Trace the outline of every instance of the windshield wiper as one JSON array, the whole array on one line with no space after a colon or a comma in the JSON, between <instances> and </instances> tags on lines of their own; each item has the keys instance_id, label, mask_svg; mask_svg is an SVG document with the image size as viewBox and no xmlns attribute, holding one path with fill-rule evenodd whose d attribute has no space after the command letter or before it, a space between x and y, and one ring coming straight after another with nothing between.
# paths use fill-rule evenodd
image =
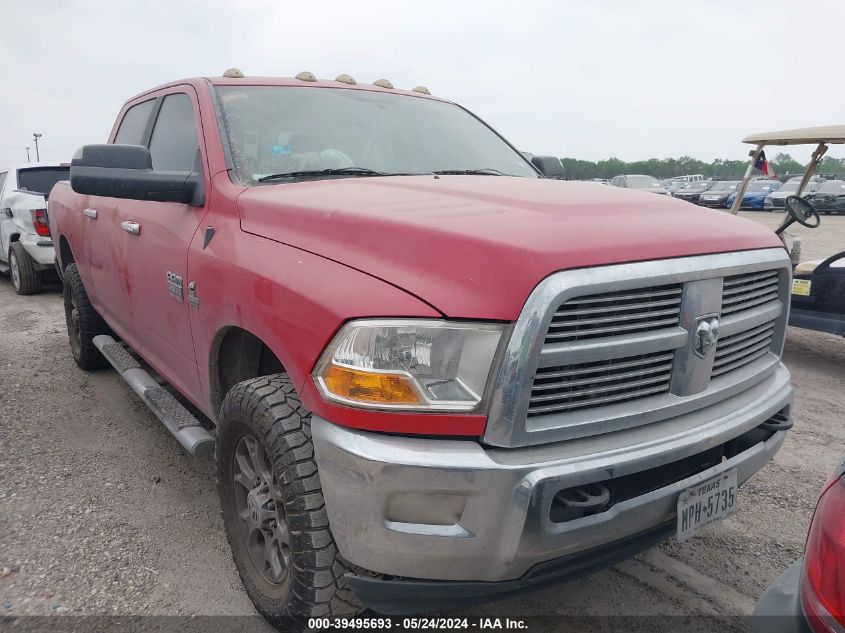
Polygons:
<instances>
[{"instance_id":1,"label":"windshield wiper","mask_svg":"<svg viewBox=\"0 0 845 633\"><path fill-rule=\"evenodd\" d=\"M431 172L438 175L481 175L504 176L508 175L494 168L482 168L480 169L454 170L440 170Z\"/></svg>"},{"instance_id":2,"label":"windshield wiper","mask_svg":"<svg viewBox=\"0 0 845 633\"><path fill-rule=\"evenodd\" d=\"M382 176L395 175L379 172L368 168L360 167L345 167L343 168L333 168L317 170L307 170L272 174L259 178L257 182L264 182L283 179L310 178L317 178L327 176Z\"/></svg>"}]
</instances>

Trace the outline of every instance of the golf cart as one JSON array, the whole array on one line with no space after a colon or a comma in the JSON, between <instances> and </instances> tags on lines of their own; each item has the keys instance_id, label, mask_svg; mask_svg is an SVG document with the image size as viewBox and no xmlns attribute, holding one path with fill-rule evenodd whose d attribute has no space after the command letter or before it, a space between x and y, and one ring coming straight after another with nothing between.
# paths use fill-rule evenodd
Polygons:
<instances>
[{"instance_id":1,"label":"golf cart","mask_svg":"<svg viewBox=\"0 0 845 633\"><path fill-rule=\"evenodd\" d=\"M800 262L801 238L793 237L789 246L785 230L795 222L812 229L820 225L820 216L810 202L801 196L816 171L830 144L845 144L845 125L788 130L756 134L747 137L742 141L756 146L749 154L751 159L743 179L739 186L730 213L737 213L747 187L753 176L753 170L763 156L764 148L768 145L782 146L787 145L816 144L815 150L795 194L785 200L787 215L783 222L776 230L790 254L794 269L789 325L845 336L845 251L834 254L823 260Z\"/></svg>"}]
</instances>

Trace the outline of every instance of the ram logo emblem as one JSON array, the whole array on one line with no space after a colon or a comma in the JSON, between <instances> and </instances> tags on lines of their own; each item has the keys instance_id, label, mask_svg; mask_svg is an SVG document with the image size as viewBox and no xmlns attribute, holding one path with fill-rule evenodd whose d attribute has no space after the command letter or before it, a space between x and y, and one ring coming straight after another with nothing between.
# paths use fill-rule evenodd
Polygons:
<instances>
[{"instance_id":1,"label":"ram logo emblem","mask_svg":"<svg viewBox=\"0 0 845 633\"><path fill-rule=\"evenodd\" d=\"M703 358L707 356L709 352L715 348L718 340L720 325L718 315L707 315L696 318L693 333L693 350L698 357Z\"/></svg>"}]
</instances>

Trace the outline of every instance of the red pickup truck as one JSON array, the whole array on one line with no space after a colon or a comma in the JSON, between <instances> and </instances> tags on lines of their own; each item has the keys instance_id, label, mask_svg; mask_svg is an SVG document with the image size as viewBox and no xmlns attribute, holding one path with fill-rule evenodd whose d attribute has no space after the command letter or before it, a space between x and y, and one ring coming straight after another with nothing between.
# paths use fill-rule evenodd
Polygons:
<instances>
[{"instance_id":1,"label":"red pickup truck","mask_svg":"<svg viewBox=\"0 0 845 633\"><path fill-rule=\"evenodd\" d=\"M736 489L776 453L792 423L790 374L780 362L788 314L791 265L775 234L746 220L646 193L550 178L467 110L424 89L398 90L385 80L362 86L346 75L324 82L305 72L292 79L250 77L227 71L226 76L177 81L133 97L122 108L107 144L83 146L72 162L70 181L55 186L48 202L73 356L83 370L112 364L190 453L216 453L219 491L227 533L244 586L260 612L277 624L353 614L368 606L387 614L439 608L573 577L617 562L672 535L683 539L742 505Z\"/></svg>"}]
</instances>

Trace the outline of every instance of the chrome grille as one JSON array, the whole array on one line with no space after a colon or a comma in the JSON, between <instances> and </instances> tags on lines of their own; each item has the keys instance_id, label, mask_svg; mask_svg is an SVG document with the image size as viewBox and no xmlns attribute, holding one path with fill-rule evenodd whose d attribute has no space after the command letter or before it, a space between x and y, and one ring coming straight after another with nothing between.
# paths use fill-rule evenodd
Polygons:
<instances>
[{"instance_id":1,"label":"chrome grille","mask_svg":"<svg viewBox=\"0 0 845 633\"><path fill-rule=\"evenodd\" d=\"M529 446L612 433L695 413L742 392L776 372L785 334L791 262L781 247L567 270L555 273L541 281L529 297L515 325L491 399L485 443L503 447ZM718 315L721 334L715 348L701 355L699 326L702 318Z\"/></svg>"},{"instance_id":2,"label":"chrome grille","mask_svg":"<svg viewBox=\"0 0 845 633\"><path fill-rule=\"evenodd\" d=\"M711 377L711 379L744 366L765 355L769 352L775 331L775 322L771 321L758 327L723 338L718 341Z\"/></svg>"},{"instance_id":3,"label":"chrome grille","mask_svg":"<svg viewBox=\"0 0 845 633\"><path fill-rule=\"evenodd\" d=\"M725 316L743 311L778 299L778 273L775 269L770 271L756 272L726 277L723 284L721 315Z\"/></svg>"},{"instance_id":4,"label":"chrome grille","mask_svg":"<svg viewBox=\"0 0 845 633\"><path fill-rule=\"evenodd\" d=\"M528 411L529 416L568 411L630 400L667 392L671 381L674 352L647 354L610 360L589 362L556 367L541 368L537 371L532 388Z\"/></svg>"},{"instance_id":5,"label":"chrome grille","mask_svg":"<svg viewBox=\"0 0 845 633\"><path fill-rule=\"evenodd\" d=\"M575 341L638 332L644 332L676 326L679 322L682 288L681 284L676 284L619 292L605 293L573 298L560 305L554 315L545 338L545 344Z\"/></svg>"}]
</instances>

